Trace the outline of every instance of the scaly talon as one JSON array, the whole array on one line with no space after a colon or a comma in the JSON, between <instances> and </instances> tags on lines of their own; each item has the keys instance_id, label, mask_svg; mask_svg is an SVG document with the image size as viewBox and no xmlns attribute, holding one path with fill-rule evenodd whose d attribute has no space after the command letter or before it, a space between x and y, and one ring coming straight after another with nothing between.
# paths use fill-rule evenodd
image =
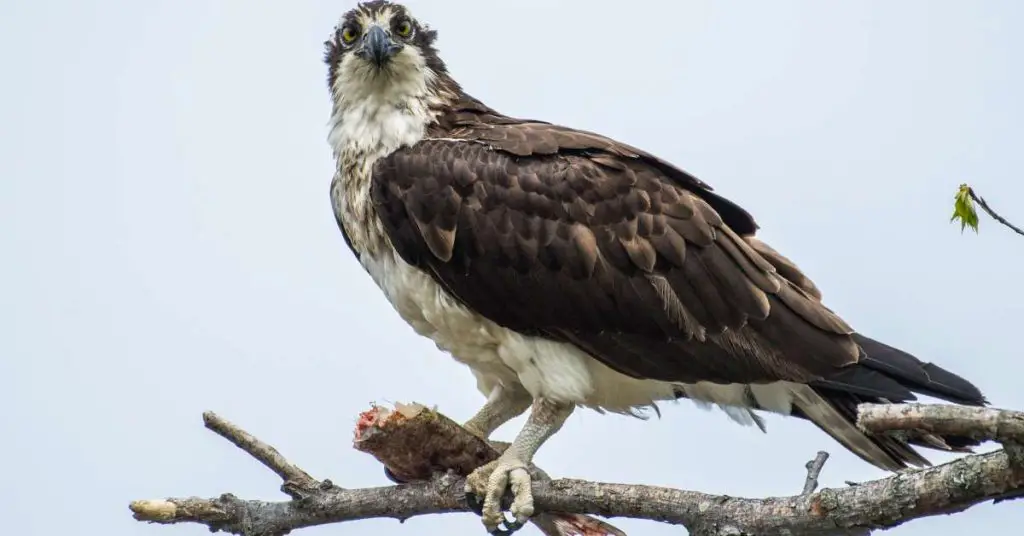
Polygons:
<instances>
[{"instance_id":1,"label":"scaly talon","mask_svg":"<svg viewBox=\"0 0 1024 536\"><path fill-rule=\"evenodd\" d=\"M529 418L514 440L496 460L478 468L467 477L465 490L467 505L474 510L480 503L480 497L484 497L480 513L483 523L490 533L496 536L506 536L522 527L535 513L531 485L532 479L528 468L538 448L554 433L559 429L575 408L574 404L540 398L535 400ZM511 491L507 509L514 519L508 520L503 512L506 489ZM480 412L485 417L474 417L469 424L474 430L476 422L489 420L486 416L490 410Z\"/></svg>"},{"instance_id":2,"label":"scaly talon","mask_svg":"<svg viewBox=\"0 0 1024 536\"><path fill-rule=\"evenodd\" d=\"M503 528L500 526L489 533L496 536L509 536L524 525L513 520L509 520L506 516L503 523L506 526ZM480 516L483 516L483 503L476 494L469 490L468 485L465 494L465 500L470 510Z\"/></svg>"},{"instance_id":3,"label":"scaly talon","mask_svg":"<svg viewBox=\"0 0 1024 536\"><path fill-rule=\"evenodd\" d=\"M477 469L467 478L466 485L467 504L474 509L479 503L479 497L484 497L480 515L485 526L491 534L502 535L510 534L523 526L534 513L531 480L527 465L509 450L498 459ZM508 520L502 510L503 496L510 487L513 497L509 510L514 519ZM500 528L503 523L505 528Z\"/></svg>"}]
</instances>

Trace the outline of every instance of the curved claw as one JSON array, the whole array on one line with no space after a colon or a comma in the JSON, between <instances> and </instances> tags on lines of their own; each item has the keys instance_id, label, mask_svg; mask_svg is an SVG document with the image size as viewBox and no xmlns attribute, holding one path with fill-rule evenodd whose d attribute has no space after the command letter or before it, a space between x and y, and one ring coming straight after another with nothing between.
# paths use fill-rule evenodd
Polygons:
<instances>
[{"instance_id":1,"label":"curved claw","mask_svg":"<svg viewBox=\"0 0 1024 536\"><path fill-rule=\"evenodd\" d=\"M476 494L471 491L466 490L464 493L464 499L470 511L481 517L483 514L483 502Z\"/></svg>"},{"instance_id":2,"label":"curved claw","mask_svg":"<svg viewBox=\"0 0 1024 536\"><path fill-rule=\"evenodd\" d=\"M467 489L464 492L464 499L470 511L481 517L483 516L484 501L475 493ZM501 507L504 511L508 511L511 507L513 499L509 493L507 493L502 497ZM518 530L522 525L514 520L510 521L517 524L516 528L511 530ZM509 523L507 520L506 525Z\"/></svg>"},{"instance_id":3,"label":"curved claw","mask_svg":"<svg viewBox=\"0 0 1024 536\"><path fill-rule=\"evenodd\" d=\"M523 527L525 523L520 523L503 512L504 522L489 533L495 536L508 536L514 533ZM483 502L475 493L467 491L464 498L470 510L479 516L483 516ZM503 529L501 525L505 525Z\"/></svg>"},{"instance_id":4,"label":"curved claw","mask_svg":"<svg viewBox=\"0 0 1024 536\"><path fill-rule=\"evenodd\" d=\"M497 536L509 536L523 527L532 513L532 498L527 498L527 506L518 503L522 502L522 498L518 496L525 485L529 486L529 474L524 471L525 479L521 477L512 480L511 474L521 468L518 462L509 463L506 467L496 461L476 470L467 480L463 495L467 507L481 517L490 534ZM529 510L529 514L524 515L524 510ZM480 494L481 489L484 493Z\"/></svg>"},{"instance_id":5,"label":"curved claw","mask_svg":"<svg viewBox=\"0 0 1024 536\"><path fill-rule=\"evenodd\" d=\"M514 533L523 527L525 523L521 523L512 518L511 519L503 512L502 514L505 519L502 524L490 531L490 534L497 536L508 536ZM502 529L501 525L503 525L507 528Z\"/></svg>"}]
</instances>

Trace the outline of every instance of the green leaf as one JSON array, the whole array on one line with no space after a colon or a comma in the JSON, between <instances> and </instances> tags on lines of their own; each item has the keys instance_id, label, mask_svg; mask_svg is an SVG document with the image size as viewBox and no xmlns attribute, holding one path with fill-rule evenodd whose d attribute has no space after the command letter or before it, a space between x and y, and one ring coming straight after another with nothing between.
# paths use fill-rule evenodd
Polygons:
<instances>
[{"instance_id":1,"label":"green leaf","mask_svg":"<svg viewBox=\"0 0 1024 536\"><path fill-rule=\"evenodd\" d=\"M955 196L954 207L954 211L950 220L952 222L959 220L961 225L961 233L968 226L977 233L979 221L978 215L975 209L973 200L971 196L971 188L966 184L961 184Z\"/></svg>"}]
</instances>

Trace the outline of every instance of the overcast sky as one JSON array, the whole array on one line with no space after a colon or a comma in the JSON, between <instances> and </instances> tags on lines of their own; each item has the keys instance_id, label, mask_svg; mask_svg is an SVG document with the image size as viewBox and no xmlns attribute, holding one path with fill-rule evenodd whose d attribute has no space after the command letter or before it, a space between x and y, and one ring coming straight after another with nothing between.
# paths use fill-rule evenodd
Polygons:
<instances>
[{"instance_id":1,"label":"overcast sky","mask_svg":"<svg viewBox=\"0 0 1024 536\"><path fill-rule=\"evenodd\" d=\"M328 102L321 45L351 2L224 0L12 0L0 3L0 297L0 458L6 461L0 496L4 532L14 535L200 536L202 526L148 527L133 521L127 507L131 499L233 493L242 497L280 499L277 477L202 427L200 412L213 409L272 443L314 475L350 488L386 484L379 464L349 447L355 417L372 402L421 401L462 421L483 403L469 372L405 326L349 253L335 225L327 193L333 165L326 137ZM765 239L801 265L824 291L826 302L859 330L954 370L978 383L996 406L1024 409L1019 338L1024 307L1024 241L983 217L979 236L947 223L956 186L966 180L1010 218L1024 223L1024 104L1024 2L948 0L676 2L410 1L414 14L439 29L441 54L468 92L506 113L595 130L652 151L702 178L755 214ZM821 448L833 453L821 479L826 487L884 476L806 422L769 418L767 435L686 403L665 405L661 420L642 421L579 410L536 458L554 476L662 485L742 496L789 495L801 490L805 463ZM900 536L1006 532L1024 524L1024 504L981 505L961 515L916 521L891 532ZM485 534L476 516L462 514L361 522L304 530L302 534ZM679 529L640 521L614 520L634 536L679 534ZM496 435L511 438L522 419Z\"/></svg>"}]
</instances>

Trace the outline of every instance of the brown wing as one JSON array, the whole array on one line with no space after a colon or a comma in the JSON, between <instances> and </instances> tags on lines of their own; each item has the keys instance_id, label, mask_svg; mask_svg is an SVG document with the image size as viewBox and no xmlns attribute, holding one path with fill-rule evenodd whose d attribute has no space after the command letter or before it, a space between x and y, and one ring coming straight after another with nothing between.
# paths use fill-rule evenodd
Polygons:
<instances>
[{"instance_id":1,"label":"brown wing","mask_svg":"<svg viewBox=\"0 0 1024 536\"><path fill-rule=\"evenodd\" d=\"M466 97L450 111L442 116L440 124L434 130L437 137L450 137L482 140L504 152L518 156L549 155L571 153L600 153L627 160L639 160L663 174L663 178L680 186L708 202L712 207L733 230L742 236L753 235L758 227L750 214L734 203L714 193L711 186L679 168L647 152L596 133L552 124L543 121L517 119L502 115L470 97Z\"/></svg>"},{"instance_id":2,"label":"brown wing","mask_svg":"<svg viewBox=\"0 0 1024 536\"><path fill-rule=\"evenodd\" d=\"M621 145L573 138L556 128L533 122L524 134L521 125L492 125L474 141L426 140L379 161L374 168L373 197L388 236L404 260L427 271L458 300L498 324L519 332L574 343L612 368L631 376L669 381L760 382L782 380L807 381L857 361L858 349L850 336L851 329L807 291L788 281L769 259L738 234L716 208L722 198L708 197L700 182L668 177L663 165ZM745 229L754 227L748 215Z\"/></svg>"}]
</instances>

